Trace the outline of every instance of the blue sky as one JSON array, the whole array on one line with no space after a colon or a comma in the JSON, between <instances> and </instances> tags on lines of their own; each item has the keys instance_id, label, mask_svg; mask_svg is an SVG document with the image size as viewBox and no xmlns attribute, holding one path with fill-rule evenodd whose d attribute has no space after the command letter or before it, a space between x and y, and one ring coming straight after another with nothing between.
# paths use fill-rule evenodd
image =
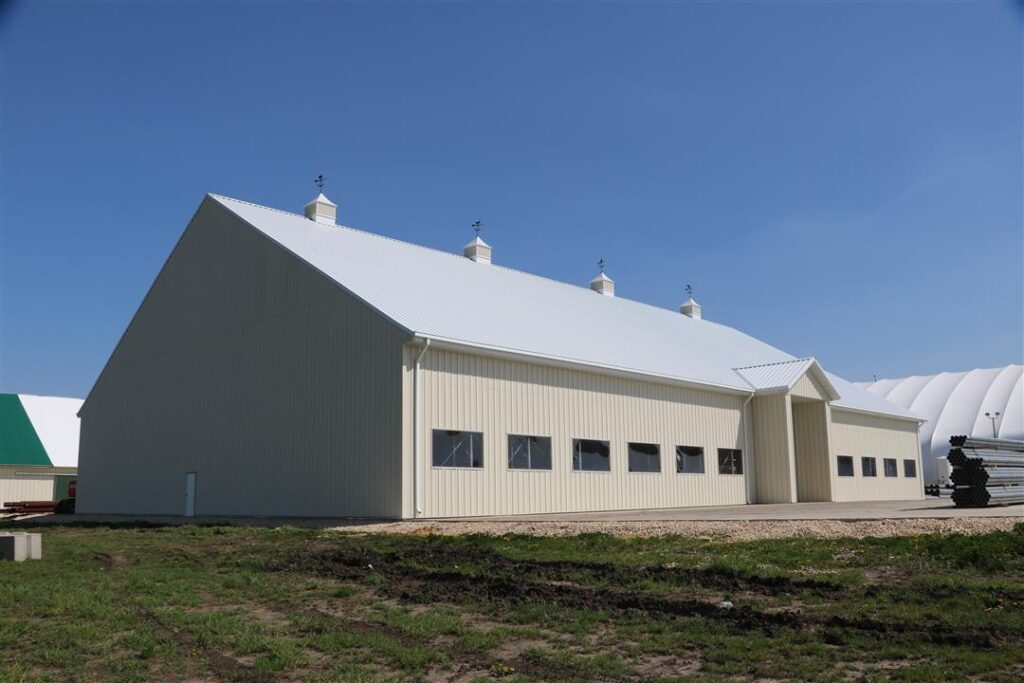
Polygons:
<instances>
[{"instance_id":1,"label":"blue sky","mask_svg":"<svg viewBox=\"0 0 1024 683\"><path fill-rule=\"evenodd\" d=\"M1024 344L1021 11L1013 2L875 3L366 3L17 2L0 13L2 146L0 200L0 391L84 396L203 195L211 191L298 212L315 191L311 179L322 171L345 224L456 252L471 237L470 222L480 218L499 263L585 285L603 256L620 295L674 309L691 282L707 317L739 328L796 355L815 355L832 371L855 380L1020 363Z\"/></svg>"}]
</instances>

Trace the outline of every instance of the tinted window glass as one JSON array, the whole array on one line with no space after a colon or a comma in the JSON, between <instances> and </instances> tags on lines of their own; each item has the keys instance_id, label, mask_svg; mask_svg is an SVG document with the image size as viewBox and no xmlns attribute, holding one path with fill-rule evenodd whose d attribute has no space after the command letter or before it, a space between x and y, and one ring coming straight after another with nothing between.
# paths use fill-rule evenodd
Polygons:
<instances>
[{"instance_id":1,"label":"tinted window glass","mask_svg":"<svg viewBox=\"0 0 1024 683\"><path fill-rule=\"evenodd\" d=\"M703 448L698 447L680 446L676 446L676 467L677 473L703 474L705 472Z\"/></svg>"},{"instance_id":2,"label":"tinted window glass","mask_svg":"<svg viewBox=\"0 0 1024 683\"><path fill-rule=\"evenodd\" d=\"M573 439L573 470L582 471L610 471L610 449L609 442L605 441L584 439Z\"/></svg>"},{"instance_id":3,"label":"tinted window glass","mask_svg":"<svg viewBox=\"0 0 1024 683\"><path fill-rule=\"evenodd\" d=\"M508 467L514 469L534 469L551 470L551 438L543 437L519 435L508 435Z\"/></svg>"},{"instance_id":4,"label":"tinted window glass","mask_svg":"<svg viewBox=\"0 0 1024 683\"><path fill-rule=\"evenodd\" d=\"M898 470L897 463L896 459L888 458L883 459L884 471L885 477L898 477Z\"/></svg>"},{"instance_id":5,"label":"tinted window glass","mask_svg":"<svg viewBox=\"0 0 1024 683\"><path fill-rule=\"evenodd\" d=\"M628 443L628 457L629 461L628 466L630 472L661 472L660 451L660 447L654 444L632 443Z\"/></svg>"},{"instance_id":6,"label":"tinted window glass","mask_svg":"<svg viewBox=\"0 0 1024 683\"><path fill-rule=\"evenodd\" d=\"M916 478L916 461L912 459L904 459L904 476L910 478Z\"/></svg>"},{"instance_id":7,"label":"tinted window glass","mask_svg":"<svg viewBox=\"0 0 1024 683\"><path fill-rule=\"evenodd\" d=\"M435 467L450 467L483 468L483 458L482 433L447 430L433 430L433 445L432 462Z\"/></svg>"},{"instance_id":8,"label":"tinted window glass","mask_svg":"<svg viewBox=\"0 0 1024 683\"><path fill-rule=\"evenodd\" d=\"M719 474L743 474L742 463L742 452L737 449L718 449Z\"/></svg>"},{"instance_id":9,"label":"tinted window glass","mask_svg":"<svg viewBox=\"0 0 1024 683\"><path fill-rule=\"evenodd\" d=\"M862 465L862 475L866 477L873 477L877 476L877 470L876 459L873 457L861 457Z\"/></svg>"},{"instance_id":10,"label":"tinted window glass","mask_svg":"<svg viewBox=\"0 0 1024 683\"><path fill-rule=\"evenodd\" d=\"M852 456L841 456L837 456L837 464L838 476L849 477L854 477L854 465Z\"/></svg>"}]
</instances>

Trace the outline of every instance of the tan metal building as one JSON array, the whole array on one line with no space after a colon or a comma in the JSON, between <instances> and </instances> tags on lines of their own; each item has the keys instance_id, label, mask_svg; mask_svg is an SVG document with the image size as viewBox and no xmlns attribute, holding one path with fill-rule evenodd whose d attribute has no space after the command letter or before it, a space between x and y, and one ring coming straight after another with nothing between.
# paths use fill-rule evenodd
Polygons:
<instances>
[{"instance_id":1,"label":"tan metal building","mask_svg":"<svg viewBox=\"0 0 1024 683\"><path fill-rule=\"evenodd\" d=\"M300 216L210 194L202 203L124 334L83 406L78 511L89 513L344 516L399 518L465 516L777 502L921 499L918 417L826 372L814 358L796 358L731 328L706 320L692 297L675 312L614 296L614 283L603 271L584 288L493 265L491 247L478 237L458 256L335 225L336 207L320 194Z\"/></svg>"}]
</instances>

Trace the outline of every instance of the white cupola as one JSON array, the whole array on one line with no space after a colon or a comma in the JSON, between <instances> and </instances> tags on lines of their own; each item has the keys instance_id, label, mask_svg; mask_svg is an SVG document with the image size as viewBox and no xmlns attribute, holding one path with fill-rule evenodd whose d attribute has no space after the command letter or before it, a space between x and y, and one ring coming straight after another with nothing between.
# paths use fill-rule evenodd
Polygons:
<instances>
[{"instance_id":1,"label":"white cupola","mask_svg":"<svg viewBox=\"0 0 1024 683\"><path fill-rule=\"evenodd\" d=\"M473 240L464 247L464 256L476 262L481 263L490 264L491 260L492 248L477 235Z\"/></svg>"},{"instance_id":2,"label":"white cupola","mask_svg":"<svg viewBox=\"0 0 1024 683\"><path fill-rule=\"evenodd\" d=\"M702 319L701 305L698 303L691 297L682 304L679 309L682 314L695 319Z\"/></svg>"},{"instance_id":3,"label":"white cupola","mask_svg":"<svg viewBox=\"0 0 1024 683\"><path fill-rule=\"evenodd\" d=\"M321 192L318 196L307 204L304 209L305 217L322 224L335 225L337 216L337 205L332 202Z\"/></svg>"},{"instance_id":4,"label":"white cupola","mask_svg":"<svg viewBox=\"0 0 1024 683\"><path fill-rule=\"evenodd\" d=\"M476 220L470 226L476 233L475 238L464 247L464 256L475 262L487 264L491 264L492 250L491 246L482 240L480 236L480 232L484 225L481 220Z\"/></svg>"},{"instance_id":5,"label":"white cupola","mask_svg":"<svg viewBox=\"0 0 1024 683\"><path fill-rule=\"evenodd\" d=\"M681 304L679 309L682 314L694 319L702 319L701 305L694 300L692 295L693 291L692 285L686 285L687 300L682 304Z\"/></svg>"},{"instance_id":6,"label":"white cupola","mask_svg":"<svg viewBox=\"0 0 1024 683\"><path fill-rule=\"evenodd\" d=\"M615 297L615 288L614 281L604 273L605 265L603 258L598 261L599 272L590 282L590 288L594 291L606 296Z\"/></svg>"}]
</instances>

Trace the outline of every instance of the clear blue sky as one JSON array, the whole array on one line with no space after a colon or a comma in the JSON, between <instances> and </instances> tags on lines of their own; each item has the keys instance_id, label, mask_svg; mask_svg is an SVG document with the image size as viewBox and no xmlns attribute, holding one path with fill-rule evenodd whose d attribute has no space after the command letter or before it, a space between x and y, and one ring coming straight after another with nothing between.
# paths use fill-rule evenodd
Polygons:
<instances>
[{"instance_id":1,"label":"clear blue sky","mask_svg":"<svg viewBox=\"0 0 1024 683\"><path fill-rule=\"evenodd\" d=\"M737 327L796 355L814 355L836 373L855 380L1021 363L1024 334L1021 11L1015 2L930 3L542 3L44 2L14 4L2 11L2 220L0 288L0 390L84 396L205 192L221 193L297 212L314 193L313 176L322 171L345 224L456 252L471 237L470 222L482 219L497 262L584 285L603 255L620 295L674 309L691 282L708 318Z\"/></svg>"}]
</instances>

